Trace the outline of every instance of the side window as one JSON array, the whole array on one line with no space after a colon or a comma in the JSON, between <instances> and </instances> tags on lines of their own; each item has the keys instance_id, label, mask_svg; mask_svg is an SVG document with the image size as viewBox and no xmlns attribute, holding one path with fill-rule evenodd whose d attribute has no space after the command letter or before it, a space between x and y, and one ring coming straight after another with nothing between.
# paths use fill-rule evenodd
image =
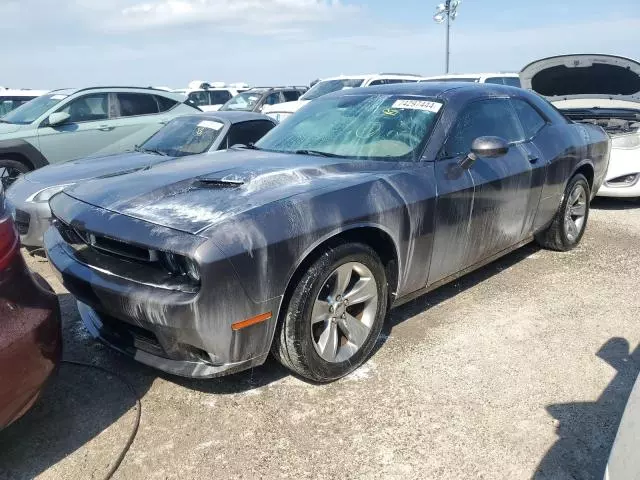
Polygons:
<instances>
[{"instance_id":1,"label":"side window","mask_svg":"<svg viewBox=\"0 0 640 480\"><path fill-rule=\"evenodd\" d=\"M284 96L286 102L295 101L301 96L301 92L297 90L288 90L282 92Z\"/></svg>"},{"instance_id":2,"label":"side window","mask_svg":"<svg viewBox=\"0 0 640 480\"><path fill-rule=\"evenodd\" d=\"M158 104L161 113L169 110L175 106L178 102L172 99L158 95L156 95L155 98Z\"/></svg>"},{"instance_id":3,"label":"side window","mask_svg":"<svg viewBox=\"0 0 640 480\"><path fill-rule=\"evenodd\" d=\"M209 105L209 97L208 92L204 91L197 91L195 92L191 92L188 96L188 100L192 102L197 106L202 106Z\"/></svg>"},{"instance_id":4,"label":"side window","mask_svg":"<svg viewBox=\"0 0 640 480\"><path fill-rule=\"evenodd\" d=\"M512 103L517 113L524 130L525 139L531 139L547 124L546 120L526 101L519 99L512 99Z\"/></svg>"},{"instance_id":5,"label":"side window","mask_svg":"<svg viewBox=\"0 0 640 480\"><path fill-rule=\"evenodd\" d=\"M109 118L109 93L100 93L96 94L86 95L73 100L58 111L70 114L68 122L73 123L104 120Z\"/></svg>"},{"instance_id":6,"label":"side window","mask_svg":"<svg viewBox=\"0 0 640 480\"><path fill-rule=\"evenodd\" d=\"M510 99L501 98L476 101L470 104L459 115L456 123L450 133L445 145L444 154L448 157L467 154L470 150L473 140L482 136L498 136L510 143L524 140L524 135L518 118L514 109L511 105Z\"/></svg>"},{"instance_id":7,"label":"side window","mask_svg":"<svg viewBox=\"0 0 640 480\"><path fill-rule=\"evenodd\" d=\"M237 144L245 144L245 145L256 142L275 126L272 122L264 120L258 120L239 123L232 125L229 131L228 138L228 147ZM225 141L221 148L226 148Z\"/></svg>"},{"instance_id":8,"label":"side window","mask_svg":"<svg viewBox=\"0 0 640 480\"><path fill-rule=\"evenodd\" d=\"M117 96L120 108L120 116L124 117L131 116L137 116L142 115L155 114L159 112L158 104L155 100L154 95L133 93L118 93Z\"/></svg>"},{"instance_id":9,"label":"side window","mask_svg":"<svg viewBox=\"0 0 640 480\"><path fill-rule=\"evenodd\" d=\"M503 77L490 77L485 79L484 83L505 85L504 84Z\"/></svg>"},{"instance_id":10,"label":"side window","mask_svg":"<svg viewBox=\"0 0 640 480\"><path fill-rule=\"evenodd\" d=\"M280 92L275 92L268 95L264 103L266 105L274 105L280 103L282 103L281 96Z\"/></svg>"},{"instance_id":11,"label":"side window","mask_svg":"<svg viewBox=\"0 0 640 480\"><path fill-rule=\"evenodd\" d=\"M232 98L231 93L227 90L217 90L213 91L209 91L210 99L210 105L221 105L225 103Z\"/></svg>"}]
</instances>

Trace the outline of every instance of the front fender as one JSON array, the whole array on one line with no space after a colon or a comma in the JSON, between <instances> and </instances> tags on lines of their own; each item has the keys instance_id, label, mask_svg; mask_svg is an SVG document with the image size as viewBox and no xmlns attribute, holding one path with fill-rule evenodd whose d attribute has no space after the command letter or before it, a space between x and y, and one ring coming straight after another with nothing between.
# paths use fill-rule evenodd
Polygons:
<instances>
[{"instance_id":1,"label":"front fender","mask_svg":"<svg viewBox=\"0 0 640 480\"><path fill-rule=\"evenodd\" d=\"M37 169L45 166L49 164L48 161L34 145L23 139L13 139L11 140L4 140L0 141L0 158L7 156L12 159L16 159L16 157L21 157L28 161L33 169Z\"/></svg>"}]
</instances>

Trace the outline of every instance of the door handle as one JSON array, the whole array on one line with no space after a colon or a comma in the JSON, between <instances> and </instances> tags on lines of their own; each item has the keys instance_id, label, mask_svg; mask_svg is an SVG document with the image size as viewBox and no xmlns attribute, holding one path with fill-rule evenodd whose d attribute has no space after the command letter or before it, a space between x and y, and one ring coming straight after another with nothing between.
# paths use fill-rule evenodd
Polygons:
<instances>
[{"instance_id":1,"label":"door handle","mask_svg":"<svg viewBox=\"0 0 640 480\"><path fill-rule=\"evenodd\" d=\"M113 126L105 125L101 125L98 129L101 131L111 131L116 128Z\"/></svg>"},{"instance_id":2,"label":"door handle","mask_svg":"<svg viewBox=\"0 0 640 480\"><path fill-rule=\"evenodd\" d=\"M531 155L528 158L529 162L532 164L538 163L539 157Z\"/></svg>"}]
</instances>

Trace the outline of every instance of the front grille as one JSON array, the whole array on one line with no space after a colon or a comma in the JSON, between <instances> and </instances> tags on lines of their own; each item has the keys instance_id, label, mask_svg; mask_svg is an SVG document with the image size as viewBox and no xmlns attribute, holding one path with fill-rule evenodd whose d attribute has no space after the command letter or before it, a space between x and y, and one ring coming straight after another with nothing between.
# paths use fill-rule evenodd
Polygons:
<instances>
[{"instance_id":1,"label":"front grille","mask_svg":"<svg viewBox=\"0 0 640 480\"><path fill-rule=\"evenodd\" d=\"M167 354L153 333L147 329L124 322L107 315L101 314L100 316L103 326L102 335L109 340L117 344L126 350L134 351L135 350L141 350L160 357L168 358Z\"/></svg>"},{"instance_id":2,"label":"front grille","mask_svg":"<svg viewBox=\"0 0 640 480\"><path fill-rule=\"evenodd\" d=\"M30 214L22 210L16 209L15 214L15 223L18 231L20 235L25 235L28 233L30 222Z\"/></svg>"}]
</instances>

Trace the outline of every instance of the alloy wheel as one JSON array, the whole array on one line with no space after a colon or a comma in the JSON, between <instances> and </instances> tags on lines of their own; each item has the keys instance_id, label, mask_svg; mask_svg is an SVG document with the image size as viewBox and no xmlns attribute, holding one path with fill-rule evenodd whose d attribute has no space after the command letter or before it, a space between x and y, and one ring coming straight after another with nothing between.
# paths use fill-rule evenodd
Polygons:
<instances>
[{"instance_id":1,"label":"alloy wheel","mask_svg":"<svg viewBox=\"0 0 640 480\"><path fill-rule=\"evenodd\" d=\"M317 353L327 362L338 363L349 359L361 348L368 338L378 310L378 287L375 277L367 266L358 262L348 262L335 269L326 279L314 303L311 318L311 330L313 343Z\"/></svg>"},{"instance_id":2,"label":"alloy wheel","mask_svg":"<svg viewBox=\"0 0 640 480\"><path fill-rule=\"evenodd\" d=\"M587 210L587 196L586 191L583 185L577 182L569 195L569 196L566 206L564 222L567 237L571 242L575 242L584 228Z\"/></svg>"}]
</instances>

